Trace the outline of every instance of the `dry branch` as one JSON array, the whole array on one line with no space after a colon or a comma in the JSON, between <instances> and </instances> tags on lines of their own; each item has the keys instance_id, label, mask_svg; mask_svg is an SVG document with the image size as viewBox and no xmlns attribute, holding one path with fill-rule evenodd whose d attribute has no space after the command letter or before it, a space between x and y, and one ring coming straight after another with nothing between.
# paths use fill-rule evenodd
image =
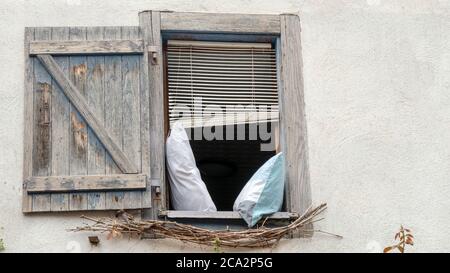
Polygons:
<instances>
[{"instance_id":1,"label":"dry branch","mask_svg":"<svg viewBox=\"0 0 450 273\"><path fill-rule=\"evenodd\" d=\"M308 209L303 215L299 217L289 224L281 227L270 228L263 225L258 228L234 231L230 230L210 230L193 226L170 221L154 220L136 220L130 215L124 212L119 215L119 218L93 218L85 216L80 217L94 223L72 229L70 231L83 231L108 232L108 238L113 238L124 234L141 236L146 235L154 235L166 238L176 239L185 242L218 247L244 247L248 248L269 247L273 246L282 238L287 235L291 234L295 231L306 234L312 231L304 229L309 224L317 221L316 216L326 209L326 204L321 204L320 206Z\"/></svg>"}]
</instances>

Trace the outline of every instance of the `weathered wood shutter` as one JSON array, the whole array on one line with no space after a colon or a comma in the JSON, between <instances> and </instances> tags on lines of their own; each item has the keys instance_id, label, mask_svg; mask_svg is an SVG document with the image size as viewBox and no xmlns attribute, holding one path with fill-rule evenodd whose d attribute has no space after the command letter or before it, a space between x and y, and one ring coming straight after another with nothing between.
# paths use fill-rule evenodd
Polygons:
<instances>
[{"instance_id":1,"label":"weathered wood shutter","mask_svg":"<svg viewBox=\"0 0 450 273\"><path fill-rule=\"evenodd\" d=\"M25 137L23 212L128 209L150 208L152 204L150 184L149 113L148 73L144 77L141 72L147 63L144 59L144 43L141 36L140 27L53 27L25 28Z\"/></svg>"}]
</instances>

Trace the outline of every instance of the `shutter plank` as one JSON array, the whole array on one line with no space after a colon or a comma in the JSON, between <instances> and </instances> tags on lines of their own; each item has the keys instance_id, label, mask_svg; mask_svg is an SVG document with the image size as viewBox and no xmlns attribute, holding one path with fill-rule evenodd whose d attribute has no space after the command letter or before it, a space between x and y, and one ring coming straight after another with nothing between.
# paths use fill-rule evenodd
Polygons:
<instances>
[{"instance_id":1,"label":"shutter plank","mask_svg":"<svg viewBox=\"0 0 450 273\"><path fill-rule=\"evenodd\" d=\"M104 125L104 112L105 106L104 99L105 95L104 84L104 56L87 56L87 86L88 90L87 97L87 101L90 108L98 118L101 125ZM105 174L106 170L106 152L104 146L98 139L91 127L88 127L88 158L87 166L89 175L94 175ZM106 192L89 192L87 195L87 210L102 210L106 208ZM89 27L87 30L87 40L102 40L104 36L104 27Z\"/></svg>"},{"instance_id":2,"label":"shutter plank","mask_svg":"<svg viewBox=\"0 0 450 273\"><path fill-rule=\"evenodd\" d=\"M34 120L35 128L34 126L33 159L33 176L46 176L50 174L51 162L51 125L50 120L52 85L52 79L40 62L34 62L34 113L35 117ZM33 196L33 211L50 211L51 199L50 194L37 194ZM51 28L37 28L35 31L35 40L51 40ZM43 104L47 103L48 108Z\"/></svg>"},{"instance_id":3,"label":"shutter plank","mask_svg":"<svg viewBox=\"0 0 450 273\"><path fill-rule=\"evenodd\" d=\"M87 133L87 125L82 116L78 112L75 107L71 104L70 115L70 175L87 175L87 148L88 144ZM71 56L69 59L69 78L77 89L79 90L82 96L86 97L87 62L86 56ZM87 209L87 193L72 193L70 196L70 210L83 210ZM69 31L69 40L86 40L86 27L71 27Z\"/></svg>"},{"instance_id":4,"label":"shutter plank","mask_svg":"<svg viewBox=\"0 0 450 273\"><path fill-rule=\"evenodd\" d=\"M142 208L152 208L152 192L150 179L151 177L150 156L149 152L151 148L150 145L150 111L149 107L150 105L149 84L150 80L149 65L149 52L147 49L152 46L149 42L151 35L149 31L151 28L151 13L147 12L139 13L139 24L140 34L144 42L144 52L140 64L140 96L141 118L141 146L142 152L141 156L142 172L148 175L147 184L147 189L142 194ZM152 217L152 210L144 210L142 214L145 217Z\"/></svg>"},{"instance_id":5,"label":"shutter plank","mask_svg":"<svg viewBox=\"0 0 450 273\"><path fill-rule=\"evenodd\" d=\"M123 103L123 128L122 126L124 152L129 159L137 166L138 170L141 171L140 160L141 156L140 143L140 112L139 89L139 80L140 56L130 56L122 56L122 81ZM124 207L128 209L138 208L142 208L142 192L136 191L124 193ZM121 34L123 39L139 39L139 28L135 27L122 27Z\"/></svg>"},{"instance_id":6,"label":"shutter plank","mask_svg":"<svg viewBox=\"0 0 450 273\"><path fill-rule=\"evenodd\" d=\"M52 135L52 166L51 175L56 175L69 174L69 149L70 139L69 135L70 125L70 103L56 82L52 79L52 84L54 92L52 94L52 109L51 113ZM69 208L69 194L66 193L62 194L51 194L51 211L67 211ZM52 40L65 40L69 39L69 28L63 27L58 27L56 28L52 28ZM55 58L55 61L60 67L66 75L68 75L69 65L69 58L61 56L62 57Z\"/></svg>"},{"instance_id":7,"label":"shutter plank","mask_svg":"<svg viewBox=\"0 0 450 273\"><path fill-rule=\"evenodd\" d=\"M123 150L122 123L123 100L122 87L122 81L121 56L105 56L105 126L112 138ZM110 209L122 209L124 206L124 192L108 192L106 195L106 207ZM121 31L120 27L104 27L104 39L121 39ZM106 174L117 174L121 172L109 154L106 155Z\"/></svg>"},{"instance_id":8,"label":"shutter plank","mask_svg":"<svg viewBox=\"0 0 450 273\"><path fill-rule=\"evenodd\" d=\"M25 28L24 38L25 44L24 43L25 53L24 59L25 61L24 88L24 146L23 169L23 180L29 179L33 174L33 149L34 127L34 113L33 115L34 97L34 58L30 58L28 52L29 44L34 38L34 28ZM27 213L32 211L32 196L27 193L26 184L23 182L22 195L22 212Z\"/></svg>"}]
</instances>

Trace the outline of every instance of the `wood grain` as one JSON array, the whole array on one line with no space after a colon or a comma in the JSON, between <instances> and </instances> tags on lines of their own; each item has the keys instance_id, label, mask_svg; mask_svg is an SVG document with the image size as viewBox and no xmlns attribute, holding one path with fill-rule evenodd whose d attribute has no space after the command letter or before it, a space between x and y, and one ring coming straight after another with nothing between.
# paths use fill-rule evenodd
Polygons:
<instances>
[{"instance_id":1,"label":"wood grain","mask_svg":"<svg viewBox=\"0 0 450 273\"><path fill-rule=\"evenodd\" d=\"M142 204L143 208L152 208L152 202L151 176L150 159L150 144L151 142L149 138L150 134L150 108L149 81L151 80L149 77L149 62L150 54L148 50L144 50L144 53L141 59L140 66L140 95L141 117L140 116L141 124L141 146L142 152L141 156L142 172L143 173L148 175L147 186L147 190L142 193ZM146 49L150 46L151 32L151 13L149 12L139 13L139 24L140 34L144 42L144 48ZM143 215L152 218L152 210L143 210Z\"/></svg>"},{"instance_id":2,"label":"wood grain","mask_svg":"<svg viewBox=\"0 0 450 273\"><path fill-rule=\"evenodd\" d=\"M150 86L149 90L150 98L150 137L151 141L150 152L152 181L159 181L163 182L153 186L155 186L155 190L153 198L154 202L153 207L159 210L164 210L168 207L167 196L167 189L165 181L165 128L164 119L165 121L164 100L164 83L162 53L163 43L161 31L161 12L157 11L152 11L152 39L151 43L158 48L156 53L157 63L151 62L149 69Z\"/></svg>"},{"instance_id":3,"label":"wood grain","mask_svg":"<svg viewBox=\"0 0 450 273\"><path fill-rule=\"evenodd\" d=\"M280 73L281 89L280 93L281 103L281 120L280 124L282 129L282 149L285 155L286 165L286 188L287 198L286 202L288 211L303 214L310 206L312 201L311 197L310 180L308 164L307 133L303 85L302 66L300 21L298 16L292 15L281 15L281 34L280 38L281 50L281 69Z\"/></svg>"},{"instance_id":4,"label":"wood grain","mask_svg":"<svg viewBox=\"0 0 450 273\"><path fill-rule=\"evenodd\" d=\"M204 219L242 219L239 213L234 211L221 211L213 212L191 211L185 211L169 210L161 213L159 215L166 216L169 218L181 218ZM277 212L267 217L270 219L293 219L298 218L299 215L297 213L283 212Z\"/></svg>"},{"instance_id":5,"label":"wood grain","mask_svg":"<svg viewBox=\"0 0 450 273\"><path fill-rule=\"evenodd\" d=\"M224 32L247 33L255 33L276 34L280 33L280 17L277 15L251 14L201 13L197 13L165 12L161 12L161 30L172 31L190 31L213 32Z\"/></svg>"},{"instance_id":6,"label":"wood grain","mask_svg":"<svg viewBox=\"0 0 450 273\"><path fill-rule=\"evenodd\" d=\"M34 128L33 101L34 63L34 58L30 58L28 52L30 41L34 39L34 28L25 28L24 37L24 46L25 50L24 63L25 67L24 80L24 144L23 167L23 181L33 176L33 148ZM27 194L26 184L23 182L22 193L22 212L27 213L32 211L32 197Z\"/></svg>"},{"instance_id":7,"label":"wood grain","mask_svg":"<svg viewBox=\"0 0 450 273\"><path fill-rule=\"evenodd\" d=\"M140 97L139 82L140 64L141 56L133 55L135 56L130 55L126 56L122 56L122 77L123 119L122 129L124 153L137 167L140 173L141 169L141 156L140 133ZM138 191L129 191L124 193L124 208L132 209L142 207L142 192ZM121 39L139 39L139 27L121 27Z\"/></svg>"},{"instance_id":8,"label":"wood grain","mask_svg":"<svg viewBox=\"0 0 450 273\"><path fill-rule=\"evenodd\" d=\"M70 171L69 165L70 159L70 151L69 147L70 143L69 133L70 127L70 103L67 99L57 83L52 79L53 92L52 95L51 121L52 137L52 166L50 175L68 175ZM51 211L67 211L69 208L69 194L66 193L62 194L51 194ZM69 37L69 29L65 27L53 27L51 30L51 36L52 40L67 40ZM63 72L67 75L69 74L69 58L64 56L55 58L55 61L61 68Z\"/></svg>"},{"instance_id":9,"label":"wood grain","mask_svg":"<svg viewBox=\"0 0 450 273\"><path fill-rule=\"evenodd\" d=\"M58 176L33 177L26 181L27 187L29 193L56 192L75 192L79 191L118 190L144 190L146 187L146 175L123 174L118 175L88 175L84 176L80 175Z\"/></svg>"},{"instance_id":10,"label":"wood grain","mask_svg":"<svg viewBox=\"0 0 450 273\"><path fill-rule=\"evenodd\" d=\"M72 99L66 94L71 103L70 116L70 175L87 175L87 125L80 111L76 105L77 102ZM86 98L86 78L87 80L86 56L71 56L69 59L69 74L64 74L72 85L78 90L78 96L77 100ZM83 210L87 209L87 193L71 193L69 197L69 210ZM69 27L69 39L75 41L86 41L86 27ZM66 91L64 86L55 73L52 75L61 87L63 92ZM41 59L39 54L37 59Z\"/></svg>"},{"instance_id":11,"label":"wood grain","mask_svg":"<svg viewBox=\"0 0 450 273\"><path fill-rule=\"evenodd\" d=\"M140 27L56 27L54 28L28 28L25 32L25 103L31 107L25 107L24 158L24 180L39 179L58 176L71 177L98 175L103 176L107 173L121 175L122 171L114 158L105 148L103 139L96 136L95 125L91 127L85 113L98 119L98 124L106 128L105 120L108 115L115 118L110 124L120 140L117 146L133 167L132 172L140 172L142 162L147 162L146 170L150 170L149 149L142 150L142 145L149 144L148 136L149 124L149 97L142 99L142 81L140 73L142 66L142 55L130 54L79 54L74 55L58 54L53 58L47 54L36 56L36 61L29 54L29 41L37 40L39 44L49 39L56 44L60 41L72 40L73 44L88 40L99 41L110 39L117 41L126 40L140 40ZM40 211L47 211L128 209L151 208L151 197L144 203L142 195L150 193L146 188L150 183L150 179L144 178L145 187L134 190L117 188L113 191L109 190L96 191L94 186L87 192L76 190L46 192L29 190L24 182L23 212ZM47 119L42 106L42 96L34 97L37 87L43 95L42 89L48 93L48 132L40 135L49 140L47 144L35 147L37 122ZM38 79L48 79L37 84L34 72L38 66ZM39 161L46 164L34 164L38 154L44 160ZM112 105L118 106L112 110L106 109ZM110 200L107 205L106 192L108 192ZM155 47L149 46L148 51L155 51ZM73 98L81 98L82 104L72 101L81 101ZM48 152L33 152L38 149ZM57 76L51 77L49 70ZM112 184L104 188L115 188ZM110 60L108 68L105 59ZM141 130L142 124L147 124L145 128ZM107 79L111 80L108 87ZM142 122L142 117L148 122ZM35 40L35 33L39 33ZM85 109L79 111L78 107Z\"/></svg>"},{"instance_id":12,"label":"wood grain","mask_svg":"<svg viewBox=\"0 0 450 273\"><path fill-rule=\"evenodd\" d=\"M99 122L104 125L105 94L104 71L104 56L87 56L87 101L90 108L99 119ZM106 152L103 145L94 132L91 127L88 127L88 147L87 166L89 175L96 175L105 174L106 162ZM106 208L106 192L89 192L87 195L87 210L102 210ZM89 27L87 30L87 40L102 40L104 37L104 27Z\"/></svg>"},{"instance_id":13,"label":"wood grain","mask_svg":"<svg viewBox=\"0 0 450 273\"><path fill-rule=\"evenodd\" d=\"M109 132L100 122L89 107L85 98L75 85L66 77L60 68L55 62L53 58L49 55L38 55L37 57L45 67L52 75L70 101L76 108L80 114L96 134L119 167L125 173L136 173L137 169L129 159L125 155L119 145L113 140L114 132L109 133ZM114 108L114 105L110 105L111 108Z\"/></svg>"},{"instance_id":14,"label":"wood grain","mask_svg":"<svg viewBox=\"0 0 450 273\"><path fill-rule=\"evenodd\" d=\"M40 62L34 62L34 130L33 153L33 176L45 176L50 174L51 162L51 125L50 120L52 85L52 79ZM50 210L51 200L50 194L39 194L33 196L33 211L37 212ZM44 40L51 40L51 28L39 28L35 30L35 39Z\"/></svg>"},{"instance_id":15,"label":"wood grain","mask_svg":"<svg viewBox=\"0 0 450 273\"><path fill-rule=\"evenodd\" d=\"M122 130L123 118L122 73L121 56L105 56L105 87L107 91L105 95L105 126L110 133L112 139L123 149L123 135ZM110 209L120 209L124 208L124 192L108 192L106 195L106 207ZM121 38L121 27L104 27L104 38L113 40ZM120 173L120 170L110 156L113 156L108 152L106 159L106 174L113 174Z\"/></svg>"},{"instance_id":16,"label":"wood grain","mask_svg":"<svg viewBox=\"0 0 450 273\"><path fill-rule=\"evenodd\" d=\"M143 44L142 40L136 40L98 40L76 41L58 40L60 41L34 41L30 43L30 50L29 48L30 55L46 54L57 55L84 55L82 56L90 55L113 54L115 55L119 54L123 55L126 54L142 54L143 50Z\"/></svg>"},{"instance_id":17,"label":"wood grain","mask_svg":"<svg viewBox=\"0 0 450 273\"><path fill-rule=\"evenodd\" d=\"M143 88L148 88L150 110L149 117L149 137L150 141L149 145L150 157L150 178L155 180L164 181L165 173L165 149L164 126L164 96L162 50L161 23L161 16L160 12L152 11L150 12L143 12L139 14L140 18L140 25L145 47L153 46L158 48L156 55L157 62L149 61L150 56L144 54L144 65L148 68L142 68L147 70L143 73L148 73L148 86ZM158 211L166 209L166 188L165 183L161 183L157 192L152 190L152 209L144 212L144 217L156 219Z\"/></svg>"}]
</instances>

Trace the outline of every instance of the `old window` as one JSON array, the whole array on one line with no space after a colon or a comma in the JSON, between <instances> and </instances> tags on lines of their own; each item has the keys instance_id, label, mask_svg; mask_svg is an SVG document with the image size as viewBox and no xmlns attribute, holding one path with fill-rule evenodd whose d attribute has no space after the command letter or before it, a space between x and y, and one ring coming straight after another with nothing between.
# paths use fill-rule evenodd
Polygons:
<instances>
[{"instance_id":1,"label":"old window","mask_svg":"<svg viewBox=\"0 0 450 273\"><path fill-rule=\"evenodd\" d=\"M232 211L233 202L253 173L276 152L273 133L278 127L278 102L276 60L276 51L270 43L213 42L208 41L166 40L166 91L169 121L170 125L177 121L182 123L189 133L194 154L203 179L219 211Z\"/></svg>"},{"instance_id":2,"label":"old window","mask_svg":"<svg viewBox=\"0 0 450 273\"><path fill-rule=\"evenodd\" d=\"M295 15L210 14L146 11L139 13L139 27L83 27L27 28L25 32L25 111L23 212L48 211L130 209L142 209L145 217L174 216L180 215L170 210L168 199L169 192L165 175L165 161L164 148L166 133L170 126L169 109L173 100L186 97L190 79L178 77L178 93L164 94L174 76L164 72L174 63L174 58L164 58L163 54L182 57L186 64L203 54L212 57L226 50L246 51L241 56L254 71L235 83L249 86L245 98L252 103L263 100L278 107L268 111L279 113L279 123L269 131L279 132L276 142L286 158L286 178L285 213L303 213L311 203L307 157L306 127L304 113L300 27L299 17ZM213 92L219 76L209 75L200 82L210 102L240 101L239 94L228 92ZM264 59L273 60L263 65L264 69L275 67L276 74L270 74L267 82L258 77L256 72ZM263 124L272 120L246 115L244 124ZM212 54L201 52L191 53L186 51L186 47L204 51L206 47L223 47ZM229 213L207 216L193 213L181 217L235 217ZM218 167L212 159L202 163L206 173ZM193 144L194 149L200 157L207 146ZM236 119L232 122L225 116L221 122L227 126L238 126ZM229 211L229 202L224 200L220 206ZM210 64L216 60L206 58L203 63ZM205 75L195 75L197 80ZM254 154L261 160L264 156ZM228 67L224 62L220 67Z\"/></svg>"},{"instance_id":3,"label":"old window","mask_svg":"<svg viewBox=\"0 0 450 273\"><path fill-rule=\"evenodd\" d=\"M276 59L276 72L279 113L279 125L273 132L279 132L277 143L286 156L287 179L284 211L286 215L276 215L276 217L289 217L289 213L303 213L309 206L311 201L307 160L306 139L306 126L304 116L304 112L300 33L300 25L299 18L294 15L237 15L182 13L161 13L161 43L173 57L178 55L171 49L183 46L194 47L214 45L224 47L231 46L244 47L249 44L256 44L265 47L270 43L270 49L275 51ZM164 215L175 218L233 218L239 216L229 211L230 205L235 199L227 197L225 201L216 199L219 209L228 210L215 213L178 212L169 210L168 192L166 187L165 204L166 211ZM197 158L200 169L225 171L225 177L230 168L226 168L221 161L218 167L214 159L202 160L202 155L206 155L211 146L218 147L214 141L203 142L192 140L192 146ZM169 99L175 87L181 85L172 83L174 73L169 71L165 74ZM168 57L169 63L163 62L163 71L177 60ZM170 113L163 113L168 117L165 123L166 131L170 126ZM211 96L224 95L208 92L210 83L206 83L206 93ZM236 185L236 188L227 190L238 192L242 185ZM171 100L167 99L166 108L171 109ZM213 187L211 193L214 200L214 191L223 189ZM153 16L154 12L140 15L142 16ZM265 156L256 155L260 160ZM172 103L177 95L173 94ZM212 177L213 182L218 177ZM222 97L221 102L226 101ZM224 124L228 123L225 118ZM192 106L197 102L193 101Z\"/></svg>"}]
</instances>

